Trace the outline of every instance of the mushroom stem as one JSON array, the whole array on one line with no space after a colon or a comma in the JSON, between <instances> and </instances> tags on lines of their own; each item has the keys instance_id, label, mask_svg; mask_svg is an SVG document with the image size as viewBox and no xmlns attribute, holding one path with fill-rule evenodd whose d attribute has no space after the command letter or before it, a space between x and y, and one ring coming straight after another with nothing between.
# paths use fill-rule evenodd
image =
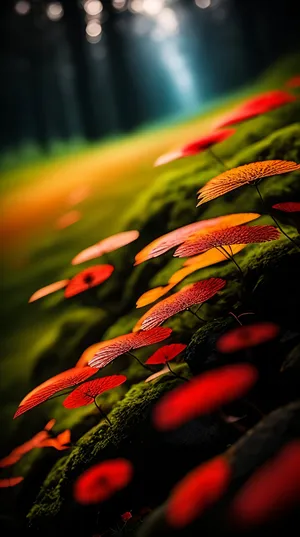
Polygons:
<instances>
[{"instance_id":1,"label":"mushroom stem","mask_svg":"<svg viewBox=\"0 0 300 537\"><path fill-rule=\"evenodd\" d=\"M202 322L205 322L203 323L207 322L206 320L197 315L197 313L193 311L192 310L191 308L187 308L186 311L190 312L193 315L199 320Z\"/></svg>"},{"instance_id":2,"label":"mushroom stem","mask_svg":"<svg viewBox=\"0 0 300 537\"><path fill-rule=\"evenodd\" d=\"M255 315L255 312L246 312L241 314L237 317L240 318L247 315Z\"/></svg>"},{"instance_id":3,"label":"mushroom stem","mask_svg":"<svg viewBox=\"0 0 300 537\"><path fill-rule=\"evenodd\" d=\"M207 150L214 159L216 161L222 166L222 170L225 171L223 170L227 171L228 169L228 168L222 159L210 148L207 149L209 150Z\"/></svg>"},{"instance_id":4,"label":"mushroom stem","mask_svg":"<svg viewBox=\"0 0 300 537\"><path fill-rule=\"evenodd\" d=\"M183 380L187 382L188 382L190 381L186 378L181 376L176 373L175 372L171 367L169 363L170 362L166 362L166 364L168 368L172 375L173 375L177 378Z\"/></svg>"},{"instance_id":5,"label":"mushroom stem","mask_svg":"<svg viewBox=\"0 0 300 537\"><path fill-rule=\"evenodd\" d=\"M238 264L234 258L235 257L225 250L226 249L222 246L216 249L219 249L223 254L223 255L233 262L240 273L241 275L242 280L244 280L244 276L243 272L241 268Z\"/></svg>"},{"instance_id":6,"label":"mushroom stem","mask_svg":"<svg viewBox=\"0 0 300 537\"><path fill-rule=\"evenodd\" d=\"M229 312L229 316L230 314L237 322L241 327L242 325L242 323L239 319L233 312Z\"/></svg>"},{"instance_id":7,"label":"mushroom stem","mask_svg":"<svg viewBox=\"0 0 300 537\"><path fill-rule=\"evenodd\" d=\"M71 393L75 387L71 387L73 388L69 390L68 391L57 394L54 395L49 398L48 401L52 400L59 397L67 395Z\"/></svg>"},{"instance_id":8,"label":"mushroom stem","mask_svg":"<svg viewBox=\"0 0 300 537\"><path fill-rule=\"evenodd\" d=\"M100 413L103 418L107 421L110 426L112 425L111 421L110 420L103 410L101 408L97 403L96 398L94 398L94 403L96 407Z\"/></svg>"},{"instance_id":9,"label":"mushroom stem","mask_svg":"<svg viewBox=\"0 0 300 537\"><path fill-rule=\"evenodd\" d=\"M148 371L151 371L149 372L153 373L153 370L144 364L139 360L139 358L129 351L128 350L127 354L134 358L142 367Z\"/></svg>"},{"instance_id":10,"label":"mushroom stem","mask_svg":"<svg viewBox=\"0 0 300 537\"><path fill-rule=\"evenodd\" d=\"M202 302L197 309L195 311L196 314L198 314L198 311L202 308L203 304ZM207 322L207 320L203 318L198 315L198 318L204 322Z\"/></svg>"},{"instance_id":11,"label":"mushroom stem","mask_svg":"<svg viewBox=\"0 0 300 537\"><path fill-rule=\"evenodd\" d=\"M255 187L260 199L262 206L265 211L272 219L279 229L287 239L291 242L296 246L299 251L300 249L300 248L299 244L286 233L281 226L278 221L271 213L268 208L264 199L260 191L257 183L255 183Z\"/></svg>"}]
</instances>

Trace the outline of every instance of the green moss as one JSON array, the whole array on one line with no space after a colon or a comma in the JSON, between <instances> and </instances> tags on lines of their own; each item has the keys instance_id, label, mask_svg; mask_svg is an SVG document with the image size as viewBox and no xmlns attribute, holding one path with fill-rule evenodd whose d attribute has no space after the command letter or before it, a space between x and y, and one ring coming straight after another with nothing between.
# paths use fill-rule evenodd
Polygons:
<instances>
[{"instance_id":1,"label":"green moss","mask_svg":"<svg viewBox=\"0 0 300 537\"><path fill-rule=\"evenodd\" d=\"M104 326L109 324L107 313L103 310L95 308L82 308L80 309L72 307L67 313L59 326L54 326L52 331L48 330L45 334L44 338L39 340L37 346L34 369L32 374L35 384L40 383L64 369L75 367L76 363L85 349L94 342L97 336L100 341L102 336L100 326L104 332Z\"/></svg>"},{"instance_id":2,"label":"green moss","mask_svg":"<svg viewBox=\"0 0 300 537\"><path fill-rule=\"evenodd\" d=\"M149 422L149 414L154 403L161 395L175 386L180 382L175 379L166 378L158 384L140 384L132 387L121 402L117 404L109 415L112 425L108 426L106 422L102 422L87 433L77 442L70 455L64 457L55 464L45 481L35 503L29 513L28 518L31 527L46 528L50 522L55 525L54 519L59 516L60 521L64 514L64 504L72 501L72 485L75 479L87 468L96 462L103 460L109 452L111 458L122 450L122 446L129 438L134 438L136 434L139 434L146 422Z\"/></svg>"},{"instance_id":3,"label":"green moss","mask_svg":"<svg viewBox=\"0 0 300 537\"><path fill-rule=\"evenodd\" d=\"M46 512L48 517L54 516L58 513L61 506L60 489L60 482L64 475L65 465L68 457L62 457L54 466L45 481L43 485L43 490L45 493L45 497L44 501L47 506ZM32 508L28 516L29 519L35 518L40 516L43 511L43 505L39 504L35 504Z\"/></svg>"}]
</instances>

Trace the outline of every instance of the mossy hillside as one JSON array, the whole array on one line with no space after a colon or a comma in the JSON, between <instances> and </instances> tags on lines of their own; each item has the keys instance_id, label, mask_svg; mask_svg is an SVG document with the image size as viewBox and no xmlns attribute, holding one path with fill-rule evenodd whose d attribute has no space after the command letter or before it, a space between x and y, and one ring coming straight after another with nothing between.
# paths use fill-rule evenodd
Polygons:
<instances>
[{"instance_id":1,"label":"mossy hillside","mask_svg":"<svg viewBox=\"0 0 300 537\"><path fill-rule=\"evenodd\" d=\"M72 503L70 504L70 490L67 483L72 483L84 467L88 466L100 456L100 460L105 457L120 456L119 446L116 452L111 444L111 435L121 436L126 443L125 436L131 439L130 450L124 452L121 445L121 454L125 453L128 458L135 457L135 413L137 408L138 416L144 413L144 400L141 404L141 397L148 396L147 388L140 385L131 389L122 401L110 415L113 422L113 428L115 423L114 416L119 416L120 420L118 424L126 422L127 433L123 434L123 428L118 432L103 425L92 430L79 441L79 445L70 456L66 459L62 477L58 471L55 488L60 497L57 504L57 495L54 503L49 511L47 506L50 497L53 502L53 480L47 480L29 516L34 528L39 526L40 522L47 515L47 524L51 529L53 515L56 524L63 528L61 518L68 521L72 512ZM219 355L212 356L212 349L214 352L216 338L223 332L236 325L231 315L224 316L224 308L228 307L230 301L236 301L236 291L235 286L233 282L228 288L228 295L218 302L211 308L211 312L218 313L218 318L200 328L195 334L185 354L187 361L192 369L196 373L215 366L217 361L219 366L222 359ZM300 258L294 248L288 243L283 246L279 244L275 246L270 244L253 247L253 261L249 264L249 258L244 258L244 264L242 268L245 272L245 280L253 278L251 272L268 275L276 274L280 281L282 264L286 262L295 269L286 283L293 287L299 270ZM284 403L292 397L290 391L284 394L282 383L273 386L269 368L267 374L269 390L267 396L267 405L264 410L275 408L278 403ZM272 368L275 363L278 368L288 353L295 340L295 336L278 347L278 340L265 356L261 355L258 359L266 361L266 357L272 357ZM282 310L284 303L281 298L276 311L271 304L269 320L278 320L282 326L283 333L287 330L285 326L290 326L291 319L288 312ZM174 325L174 333L187 333L196 331L197 327L186 326L182 319L188 315L184 314L170 321L169 326ZM172 387L173 382L163 377L151 387L151 391L163 386L153 396L156 401L163 391ZM260 314L264 320L266 312L261 310L258 300L255 300L256 310L255 321L259 320ZM261 306L265 304L267 300L263 287L260 291ZM152 449L151 433L147 431L147 449ZM283 297L291 296L291 289L284 288L284 282L282 288ZM178 454L178 440L174 434L173 441L176 441L176 461ZM299 302L299 295L294 292L295 305ZM184 435L185 443L190 436L186 430ZM168 443L172 442L172 435L163 441ZM157 466L150 471L158 473ZM281 286L273 282L272 288ZM53 512L53 505L57 505L57 511ZM195 430L192 430L192 438L195 438ZM57 483L65 483L62 489ZM122 506L118 502L114 507L118 508ZM279 385L279 394L274 392ZM83 512L79 517L78 524L83 516ZM150 399L146 405L153 400L150 393ZM131 417L127 421L127 411ZM56 474L56 466L51 473ZM225 358L224 363L232 361ZM258 401L262 403L261 393ZM176 473L178 469L178 462L176 462ZM224 317L219 317L222 311ZM262 384L265 379L262 375ZM147 461L148 468L151 463ZM281 315L279 320L276 315ZM143 456L139 454L138 459ZM210 311L208 307L206 313ZM134 486L136 495L137 490ZM229 263L228 268L230 274Z\"/></svg>"},{"instance_id":2,"label":"mossy hillside","mask_svg":"<svg viewBox=\"0 0 300 537\"><path fill-rule=\"evenodd\" d=\"M110 415L112 426L102 423L95 427L79 440L71 454L59 460L45 481L28 517L30 529L38 534L50 535L55 527L59 535L63 535L65 531L82 527L86 530L95 531L96 513L100 513L101 527L105 527L105 523L125 510L151 505L166 494L168 489L176 480L174 473L174 464L176 468L176 474L183 475L200 457L204 460L212 453L217 453L226 447L226 443L234 438L235 433L216 418L207 418L194 422L192 436L187 428L179 435L159 435L152 429L150 416L153 405L161 395L181 382L175 379L171 380L163 377L151 385L142 384L131 388L122 402L118 404ZM125 456L135 464L136 476L132 485L112 502L107 502L103 509L81 508L75 505L73 498L73 483L83 470L104 459ZM176 455L170 448L172 442L176 442ZM164 479L160 480L163 473Z\"/></svg>"},{"instance_id":3,"label":"mossy hillside","mask_svg":"<svg viewBox=\"0 0 300 537\"><path fill-rule=\"evenodd\" d=\"M78 324L76 320L76 304L74 300L68 316L53 333L47 332L43 338L39 338L36 351L32 353L34 365L31 387L37 384L35 373L41 372L41 378L56 373L63 368L72 367L86 346L102 339L107 339L130 331L138 319L148 308L136 310L134 303L140 294L153 286L166 283L180 262L172 259L171 252L159 259L149 262L135 268L127 280L121 301L121 311L129 310L115 321L118 314L117 309L113 315L98 313L90 307L90 314L78 314ZM236 289L239 284L236 270L229 262L196 272L177 287L179 288L186 283L213 276L221 276L231 282L220 295L214 315L227 313L228 309L236 304ZM244 187L231 194L233 199L226 203L223 199L214 201L201 207L203 218L239 211L261 211L259 200L251 187ZM260 187L269 205L281 199L293 199L298 196L300 185L297 173L263 180ZM275 243L269 245L249 246L236 257L244 272L261 258L261 265L251 272L256 276L249 279L249 288L258 283L257 275L265 267L274 247L276 252ZM290 140L288 148L293 147L296 134L300 131L298 126L293 125L274 133L266 139L245 150L243 159L250 161L260 156L260 152L273 147L275 141L279 147L281 138ZM186 313L167 323L174 331L174 340L188 343L191 336L198 327L197 322L190 314ZM14 408L13 404L5 410L9 418L8 429L15 444L22 436L22 431L26 431L26 421L24 417L22 426L17 422L11 422L10 416ZM49 406L45 405L35 411L35 423L37 428L42 427L48 416ZM194 192L200 183L198 176L193 178L193 189L187 192L185 204L195 207ZM51 404L52 414L68 422L66 414L60 410L60 404L58 400ZM125 371L129 361L122 359L111 370L115 372ZM133 382L138 380L138 366L132 366L130 376ZM191 222L190 212L186 210L186 221L180 220L180 225ZM168 185L167 191L160 201L166 198L168 191L176 190L176 182L172 187ZM143 358L150 354L148 349L139 351L139 356ZM284 238L278 242L288 248L289 242ZM258 223L272 223L268 216ZM163 233L169 230L168 226L159 229ZM14 400L17 407L18 399L16 390ZM82 413L75 411L80 421ZM293 236L294 231L291 227L288 232ZM276 158L275 154L270 154L270 158ZM99 303L105 305L99 296ZM81 320L87 318L81 327ZM205 313L210 306L203 308ZM149 277L153 269L153 278ZM120 258L125 254L120 252ZM226 295L226 304L223 302ZM288 153L287 158L291 158Z\"/></svg>"},{"instance_id":4,"label":"mossy hillside","mask_svg":"<svg viewBox=\"0 0 300 537\"><path fill-rule=\"evenodd\" d=\"M77 341L80 348L104 338L122 334L130 330L143 312L134 308L138 297L159 280L151 280L162 273L161 283L166 283L173 270L171 253L132 269L131 261L138 250L158 235L195 220L233 212L262 210L255 192L247 187L240 189L226 197L196 209L196 191L208 180L222 171L209 154L205 153L196 157L172 164L156 171L157 179L126 212L122 222L125 230L136 226L141 232L140 240L112 255L117 272L95 295L100 306L105 309L109 303L109 313L97 323L90 317L91 328L82 333L79 328ZM47 316L47 323L37 330L37 349L32 348L32 335L23 330L23 361L27 363L26 374L16 378L15 371L6 368L7 401L13 406L36 383L35 372L39 371L45 377L65 364L65 368L71 366L78 359L72 351L74 338L70 334L70 349L68 329L63 328L70 322L58 313L69 310L72 317L77 308L82 307L82 300L63 301L61 293L54 297L46 299L40 304L33 304L31 309L38 310L40 317ZM215 148L216 152L231 166L265 158L278 158L299 159L300 104L296 102L238 126L235 135ZM264 180L260 187L269 204L299 194L297 173ZM71 276L76 267L67 266L63 272L52 274L58 261L56 242L49 239L41 251L35 251L35 287L46 283L44 277L39 279L40 262L48 265L48 281ZM6 346L7 354L19 354L17 341L13 337ZM88 244L93 243L90 223L84 235L89 237ZM50 325L54 327L52 340L48 334ZM67 251L69 233L67 229L65 237ZM56 358L59 353L60 357L56 367Z\"/></svg>"},{"instance_id":5,"label":"mossy hillside","mask_svg":"<svg viewBox=\"0 0 300 537\"><path fill-rule=\"evenodd\" d=\"M206 168L204 164L196 171L185 174L165 172L146 194L135 211L137 216L132 216L131 225L141 229L141 235L144 239L144 245L158 236L156 230L162 234L197 220L209 218L234 212L255 212L262 213L266 210L261 204L254 187L245 187L238 189L219 199L215 200L196 209L196 193L206 182L222 171L216 166ZM298 122L280 129L275 133L270 125L267 137L250 145L246 142L240 152L235 152L233 144L238 134L219 145L231 144L231 154L235 157L227 165L236 166L260 160L275 159L300 160L300 104L288 105L295 108L293 119L298 119ZM168 271L168 264L172 259L170 252L161 258L144 263L135 269L129 279L126 287L125 298L132 295L132 289L141 294L146 290L141 284L146 280L150 281L148 288L167 283L168 279L181 263L173 260ZM291 174L264 179L260 187L268 207L281 200L287 200L291 198L300 196L300 176L299 172ZM259 132L259 123L264 124L264 118L252 120L254 132ZM151 265L152 271L152 276L159 274L161 268L164 272L164 279L149 279ZM280 114L282 111L273 111L270 115ZM249 123L238 128L249 128ZM263 223L273 223L270 219ZM194 157L200 160L205 157Z\"/></svg>"},{"instance_id":6,"label":"mossy hillside","mask_svg":"<svg viewBox=\"0 0 300 537\"><path fill-rule=\"evenodd\" d=\"M195 203L196 191L210 178L220 172L216 167L213 172L209 170L202 174L195 173L186 181L186 176L178 173L171 175L167 173L161 177L145 195L136 211L136 215L131 222L132 226L138 227L142 230L141 237L148 236L148 241L156 237L154 230L159 229L162 234L198 219L195 213ZM283 128L275 133L269 125L267 138L253 144L235 155L233 165L239 165L257 160L282 158L300 160L300 123L291 125ZM160 285L166 285L170 276L181 266L182 261L173 259L170 252L160 258L149 261L135 268L128 280L123 298L127 301L128 297L138 296L150 288ZM256 212L263 213L266 209L262 206L254 187L243 187L220 199L215 200L199 208L201 212L201 219L209 218L232 212ZM270 207L279 200L293 199L300 196L300 173L296 173L264 179L261 183L260 188L265 198L266 205ZM293 118L300 120L300 104L296 103L286 108L295 107ZM108 334L120 332L122 328L122 318L116 323L117 329L113 326L109 330ZM269 216L253 223L274 224ZM282 109L267 115L279 116L282 124ZM183 207L179 217L175 218L170 207L177 212ZM214 266L209 272L215 275L218 271L218 266ZM264 118L260 118L248 123L264 123ZM231 139L219 145L232 144L236 135ZM137 316L137 312L133 309L132 314L133 324ZM248 255L244 251L239 254L239 260ZM189 277L184 282L195 281L194 277ZM249 129L249 124L245 124L240 128ZM147 308L138 310L141 316ZM146 287L142 286L146 280L150 283ZM246 251L253 251L253 247L248 247ZM259 132L258 124L254 132ZM282 146L286 154L282 156ZM205 273L205 268L201 273L201 278ZM291 230L292 236L296 232Z\"/></svg>"},{"instance_id":7,"label":"mossy hillside","mask_svg":"<svg viewBox=\"0 0 300 537\"><path fill-rule=\"evenodd\" d=\"M160 259L154 260L135 268L128 279L121 303L128 303L126 297L130 295L130 305L133 296L138 298L136 293L138 289L144 291L153 286L161 284L166 284L168 279L182 261L172 260L172 255L168 253ZM238 305L236 290L239 285L239 277L234 266L229 263L223 263L218 265L199 271L187 278L178 288L187 283L214 276L223 277L231 282L220 295L219 301L213 300L214 307L204 306L204 315L210 308L212 316L222 315ZM277 253L289 252L290 243L283 237L279 242L263 245L249 246L242 252L236 258L246 276L249 271L250 276L246 278L250 290L255 287L263 270ZM225 204L223 200L217 200L203 207L203 218L210 217L221 212L223 206L223 213L241 211L261 211L260 202L254 190L250 186L235 191L233 200ZM282 191L285 199L292 199L300 186L297 174L290 174L264 180L261 184L261 189L269 204L268 197L272 191L272 196L270 204L282 198ZM131 330L137 320L148 308L130 310L130 306L127 315L122 316L105 331L103 323L96 324L97 337L88 339L90 344L98 340L111 338ZM255 155L260 156L260 152L272 147L275 142L280 146L280 140L287 138L291 142L286 145L294 148L294 141L299 130L298 126L292 125L272 134L267 138L244 151L246 161L246 151L248 156L248 161L255 159ZM198 327L197 322L190 314L186 313L171 320L167 325L174 329L173 336L174 340L188 343L191 336ZM122 371L126 373L126 368L130 363L127 359L121 358L110 368L106 368L105 374ZM129 378L132 382L139 380L139 366L131 365ZM157 273L150 282L145 276L144 270L149 277L149 267L153 268L153 264ZM150 354L149 349L137 351L143 360ZM268 216L258 220L258 223L272 223ZM288 228L290 235L295 235L295 230ZM219 209L212 210L210 206L217 204ZM187 203L194 204L194 200L186 199ZM107 327L110 320L109 316L105 319ZM188 215L186 220L183 225L191 220ZM270 154L270 158L276 158L275 154ZM277 300L275 306L282 303ZM286 250L280 249L283 244ZM137 285L137 278L140 282L140 286ZM61 341L58 337L58 347ZM169 231L162 228L162 232ZM280 305L278 310L283 311ZM69 360L68 365L73 365ZM194 182L199 181L194 178Z\"/></svg>"}]
</instances>

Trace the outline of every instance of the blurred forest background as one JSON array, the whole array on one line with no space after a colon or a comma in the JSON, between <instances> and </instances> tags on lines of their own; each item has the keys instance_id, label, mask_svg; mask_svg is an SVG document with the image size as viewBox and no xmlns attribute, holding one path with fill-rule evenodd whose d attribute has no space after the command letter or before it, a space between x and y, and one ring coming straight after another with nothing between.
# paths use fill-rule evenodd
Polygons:
<instances>
[{"instance_id":1,"label":"blurred forest background","mask_svg":"<svg viewBox=\"0 0 300 537\"><path fill-rule=\"evenodd\" d=\"M281 55L296 48L299 38L299 2L292 0L101 0L0 0L1 74L0 97L1 124L0 129L1 167L16 166L16 154L21 161L34 159L42 153L55 153L70 147L132 131L142 126L190 116L203 110L208 104L248 83Z\"/></svg>"}]
</instances>

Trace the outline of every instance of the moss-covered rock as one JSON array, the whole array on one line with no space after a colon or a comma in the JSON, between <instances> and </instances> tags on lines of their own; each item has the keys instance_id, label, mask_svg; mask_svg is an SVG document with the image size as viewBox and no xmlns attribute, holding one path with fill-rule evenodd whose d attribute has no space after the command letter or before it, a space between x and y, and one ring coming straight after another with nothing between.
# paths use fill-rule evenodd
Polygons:
<instances>
[{"instance_id":1,"label":"moss-covered rock","mask_svg":"<svg viewBox=\"0 0 300 537\"><path fill-rule=\"evenodd\" d=\"M234 319L229 314L228 317L216 319L207 323L196 331L192 338L188 347L185 353L185 359L193 374L198 374L209 369L216 367L219 362L219 355L216 349L216 342L223 333L236 326Z\"/></svg>"},{"instance_id":2,"label":"moss-covered rock","mask_svg":"<svg viewBox=\"0 0 300 537\"><path fill-rule=\"evenodd\" d=\"M243 317L243 323L247 324L266 319L277 323L281 326L282 330L295 331L295 337L299 331L298 322L296 314L300 299L300 291L298 282L300 267L300 252L286 241L284 245L271 244L263 247L253 247L240 256L242 269L244 276L242 292L244 297L243 301L238 300L233 283L229 275L224 275L228 282L227 287L221 295L223 300L218 302L215 308L210 308L216 318L208 322L197 331L193 336L186 352L186 360L193 373L198 373L222 363L232 360L243 359L243 354L228 358L219 354L216 349L216 343L219 337L229 329L239 325L232 315L232 311L238 314L250 313ZM282 362L290 349L291 342L282 340L281 345L272 347L272 354L280 354ZM263 354L270 354L271 348L264 347L258 358L258 362ZM224 269L217 269L218 275L224 274Z\"/></svg>"},{"instance_id":3,"label":"moss-covered rock","mask_svg":"<svg viewBox=\"0 0 300 537\"><path fill-rule=\"evenodd\" d=\"M63 457L56 463L46 479L36 500L28 516L30 531L38 535L51 536L55 530L56 535L64 535L68 532L72 533L80 528L93 532L97 529L97 510L102 516L98 526L102 528L122 512L131 509L156 504L157 500L164 497L179 475L183 475L198 459L205 460L212 454L220 453L236 436L235 431L216 416L196 420L173 435L158 435L151 426L151 412L153 405L161 395L181 382L163 377L153 384L141 384L133 387L109 415L112 427L103 422L92 429L78 441L70 454ZM131 486L111 502L107 502L102 508L84 508L76 505L73 499L73 486L76 479L83 471L92 465L103 460L122 456L133 461L136 475ZM171 448L176 444L176 450Z\"/></svg>"}]
</instances>

